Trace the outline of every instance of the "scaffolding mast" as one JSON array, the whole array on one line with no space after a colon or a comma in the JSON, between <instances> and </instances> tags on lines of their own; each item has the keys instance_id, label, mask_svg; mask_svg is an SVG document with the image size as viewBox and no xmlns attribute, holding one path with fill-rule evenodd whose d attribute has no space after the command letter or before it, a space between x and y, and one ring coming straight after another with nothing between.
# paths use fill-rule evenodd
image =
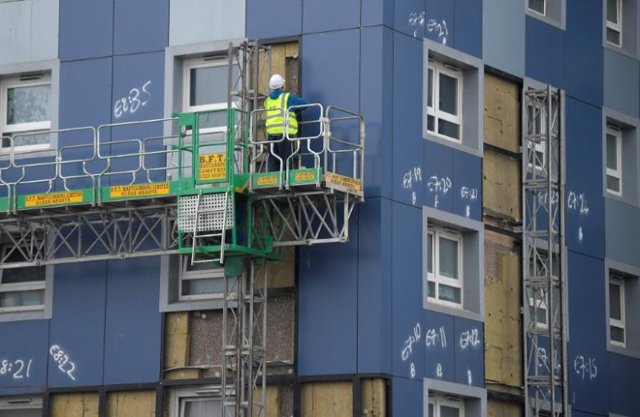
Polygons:
<instances>
[{"instance_id":1,"label":"scaffolding mast","mask_svg":"<svg viewBox=\"0 0 640 417\"><path fill-rule=\"evenodd\" d=\"M530 89L524 92L524 134L522 176L523 220L523 325L525 392L526 405L525 416L530 417L567 415L568 402L566 298L564 226L564 145L562 134L562 91L548 87L543 89Z\"/></svg>"}]
</instances>

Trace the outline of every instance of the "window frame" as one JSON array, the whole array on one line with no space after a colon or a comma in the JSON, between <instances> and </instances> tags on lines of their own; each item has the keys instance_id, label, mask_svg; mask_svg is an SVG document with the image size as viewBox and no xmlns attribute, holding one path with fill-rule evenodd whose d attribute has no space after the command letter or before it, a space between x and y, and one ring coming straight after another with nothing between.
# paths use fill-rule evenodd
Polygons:
<instances>
[{"instance_id":1,"label":"window frame","mask_svg":"<svg viewBox=\"0 0 640 417\"><path fill-rule=\"evenodd\" d=\"M543 11L541 12L533 8L531 8L531 0L527 0L527 9L531 12L541 16L547 17L547 0L540 0L542 1Z\"/></svg>"},{"instance_id":2,"label":"window frame","mask_svg":"<svg viewBox=\"0 0 640 417\"><path fill-rule=\"evenodd\" d=\"M432 105L430 107L427 101L427 114L426 129L428 133L453 142L459 144L463 144L463 122L464 74L462 70L452 65L448 64L429 58L427 68L427 79L429 79L429 70L431 70L433 77L431 81L432 90L427 92L428 98L431 98ZM440 82L440 73L456 80L457 84L456 93L456 104L457 116L441 109L439 105L440 90L439 86ZM459 130L459 137L457 138L439 133L438 128L440 119L458 126ZM434 130L429 130L428 116L434 117Z\"/></svg>"},{"instance_id":3,"label":"window frame","mask_svg":"<svg viewBox=\"0 0 640 417\"><path fill-rule=\"evenodd\" d=\"M28 77L25 75L12 76L4 78L0 78L0 135L11 134L18 134L20 135L32 133L45 132L51 129L52 126L53 112L50 108L50 120L46 121L20 123L9 125L7 119L8 97L8 90L12 88L18 88L33 87L47 85L50 87L50 96L53 100L53 84L52 77L50 72L44 72L38 76ZM14 146L14 152L23 152L44 151L52 148L52 141L45 144L32 144L28 145ZM6 153L10 152L10 147L0 147L0 153ZM30 78L24 80L22 78Z\"/></svg>"},{"instance_id":4,"label":"window frame","mask_svg":"<svg viewBox=\"0 0 640 417\"><path fill-rule=\"evenodd\" d=\"M220 279L224 280L224 267L213 268L202 270L189 271L188 268L190 266L189 255L178 255L179 268L178 285L178 302L188 301L211 300L218 300L224 297L223 291L214 293L183 295L183 281L193 281L207 279Z\"/></svg>"},{"instance_id":5,"label":"window frame","mask_svg":"<svg viewBox=\"0 0 640 417\"><path fill-rule=\"evenodd\" d=\"M527 296L528 300L529 308L529 312L530 318L535 319L536 328L539 329L544 330L548 329L549 319L548 300L543 304L535 306L535 297L533 297L528 294ZM545 321L543 322L538 321L538 317L535 313L536 309L544 311L544 315Z\"/></svg>"},{"instance_id":6,"label":"window frame","mask_svg":"<svg viewBox=\"0 0 640 417\"><path fill-rule=\"evenodd\" d=\"M185 404L184 400L197 401L217 401L221 407L222 398L220 394L220 389L216 387L206 387L180 389L172 391L171 396L172 405L171 410L170 417L184 417Z\"/></svg>"},{"instance_id":7,"label":"window frame","mask_svg":"<svg viewBox=\"0 0 640 417\"><path fill-rule=\"evenodd\" d=\"M609 276L609 285L617 285L620 289L620 311L621 319L613 319L610 312L611 298L611 293L609 290L609 306L608 319L609 328L613 327L622 329L623 333L623 340L621 341L613 340L610 333L609 339L611 344L622 348L626 348L627 335L626 324L625 287L625 277L615 271L610 271Z\"/></svg>"},{"instance_id":8,"label":"window frame","mask_svg":"<svg viewBox=\"0 0 640 417\"><path fill-rule=\"evenodd\" d=\"M463 252L464 238L462 233L431 225L427 229L427 239L432 236L431 252L427 255L431 257L432 270L430 273L427 267L427 300L431 302L458 309L464 309L464 289ZM457 258L458 278L450 278L441 275L439 270L440 238L452 240L457 242ZM439 299L439 286L442 284L451 287L460 289L460 303ZM431 297L428 290L429 282L435 283L435 296Z\"/></svg>"},{"instance_id":9,"label":"window frame","mask_svg":"<svg viewBox=\"0 0 640 417\"><path fill-rule=\"evenodd\" d=\"M608 8L608 1L610 0L605 0L605 42L609 45L619 48L623 46L623 0L614 0L616 4L616 12L618 23L614 23L609 20L606 12ZM615 43L608 40L607 34L608 30L612 30L618 32L619 36L619 43Z\"/></svg>"},{"instance_id":10,"label":"window frame","mask_svg":"<svg viewBox=\"0 0 640 417\"><path fill-rule=\"evenodd\" d=\"M43 280L14 283L2 283L5 269L0 269L0 293L13 292L42 291L42 295L43 303L36 305L24 305L12 307L0 307L0 315L14 313L41 312L45 310L47 301L46 299L47 281L47 272L45 266L39 266L42 268ZM10 244L4 244L1 249L1 259L5 259L8 251L14 247Z\"/></svg>"},{"instance_id":11,"label":"window frame","mask_svg":"<svg viewBox=\"0 0 640 417\"><path fill-rule=\"evenodd\" d=\"M456 408L459 412L458 417L464 417L465 411L464 401L465 400L451 397L447 397L439 395L435 395L428 398L428 405L432 405L435 412L433 416L429 415L428 417L440 417L441 413L441 406L444 406L452 408Z\"/></svg>"},{"instance_id":12,"label":"window frame","mask_svg":"<svg viewBox=\"0 0 640 417\"><path fill-rule=\"evenodd\" d=\"M616 159L617 169L608 168L608 155L605 155L605 165L606 177L612 177L618 179L619 183L619 189L617 192L609 187L605 177L605 186L608 193L618 196L622 196L623 186L622 148L622 129L619 128L611 124L607 124L606 132L605 134L606 140L608 143L608 136L610 135L615 137L616 151ZM606 142L605 144L605 150L607 149Z\"/></svg>"}]
</instances>

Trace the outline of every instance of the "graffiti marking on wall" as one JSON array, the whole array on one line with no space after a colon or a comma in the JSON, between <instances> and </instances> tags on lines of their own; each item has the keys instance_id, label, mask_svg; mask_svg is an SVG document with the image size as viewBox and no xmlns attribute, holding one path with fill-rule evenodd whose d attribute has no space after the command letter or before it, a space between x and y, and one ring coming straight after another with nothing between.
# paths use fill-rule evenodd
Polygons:
<instances>
[{"instance_id":1,"label":"graffiti marking on wall","mask_svg":"<svg viewBox=\"0 0 640 417\"><path fill-rule=\"evenodd\" d=\"M403 188L407 190L412 190L414 184L422 183L422 173L420 167L414 167L403 174L402 183ZM417 197L415 191L412 191L412 204L415 205L417 200Z\"/></svg>"},{"instance_id":2,"label":"graffiti marking on wall","mask_svg":"<svg viewBox=\"0 0 640 417\"><path fill-rule=\"evenodd\" d=\"M136 88L131 88L127 96L120 98L115 102L113 112L116 119L121 117L126 113L133 114L136 112L142 107L146 106L151 95L149 88L151 84L150 79L144 83L140 89Z\"/></svg>"},{"instance_id":3,"label":"graffiti marking on wall","mask_svg":"<svg viewBox=\"0 0 640 417\"><path fill-rule=\"evenodd\" d=\"M587 380L591 381L596 379L598 375L598 368L596 364L596 359L583 356L578 354L574 360L574 369L577 375L583 380Z\"/></svg>"},{"instance_id":4,"label":"graffiti marking on wall","mask_svg":"<svg viewBox=\"0 0 640 417\"><path fill-rule=\"evenodd\" d=\"M467 330L460 333L459 342L460 348L463 350L467 349L468 347L477 348L481 342L479 337L479 333L477 328Z\"/></svg>"},{"instance_id":5,"label":"graffiti marking on wall","mask_svg":"<svg viewBox=\"0 0 640 417\"><path fill-rule=\"evenodd\" d=\"M76 369L75 363L71 361L67 353L62 350L59 346L54 344L50 347L49 351L50 355L57 364L59 370L65 374L74 381L76 380L74 373Z\"/></svg>"},{"instance_id":6,"label":"graffiti marking on wall","mask_svg":"<svg viewBox=\"0 0 640 417\"><path fill-rule=\"evenodd\" d=\"M430 193L434 194L434 207L438 209L439 201L439 194L447 194L452 187L452 181L450 177L446 177L430 176L427 182L427 189Z\"/></svg>"},{"instance_id":7,"label":"graffiti marking on wall","mask_svg":"<svg viewBox=\"0 0 640 417\"><path fill-rule=\"evenodd\" d=\"M17 359L13 360L9 359L2 359L0 362L0 377L8 376L15 380L27 379L30 378L30 372L33 360L31 359Z\"/></svg>"},{"instance_id":8,"label":"graffiti marking on wall","mask_svg":"<svg viewBox=\"0 0 640 417\"><path fill-rule=\"evenodd\" d=\"M421 338L421 326L417 322L413 329L413 333L408 336L403 343L403 346L401 352L401 359L405 362L412 357L413 351L413 346L419 342ZM412 361L410 364L410 374L413 379L416 374L415 366Z\"/></svg>"},{"instance_id":9,"label":"graffiti marking on wall","mask_svg":"<svg viewBox=\"0 0 640 417\"><path fill-rule=\"evenodd\" d=\"M427 348L435 347L438 345L443 349L447 349L447 342L445 329L442 325L439 329L434 328L430 329L426 332L425 339L425 343Z\"/></svg>"}]
</instances>

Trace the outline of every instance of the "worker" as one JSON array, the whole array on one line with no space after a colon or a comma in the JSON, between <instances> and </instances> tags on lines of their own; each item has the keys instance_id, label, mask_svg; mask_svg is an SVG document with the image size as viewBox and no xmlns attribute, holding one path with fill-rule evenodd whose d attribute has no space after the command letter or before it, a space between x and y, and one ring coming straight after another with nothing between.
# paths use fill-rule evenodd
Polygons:
<instances>
[{"instance_id":1,"label":"worker","mask_svg":"<svg viewBox=\"0 0 640 417\"><path fill-rule=\"evenodd\" d=\"M298 120L300 109L288 112L288 125L285 136L285 115L290 107L308 104L306 100L284 90L285 79L279 74L273 74L270 78L269 82L270 94L265 100L264 105L266 112L266 130L268 141L275 142L275 150L277 154L283 161L282 167L284 170L287 159L291 154L291 144L287 137L292 138L296 137L298 133ZM270 165L269 170L280 169L274 161Z\"/></svg>"}]
</instances>

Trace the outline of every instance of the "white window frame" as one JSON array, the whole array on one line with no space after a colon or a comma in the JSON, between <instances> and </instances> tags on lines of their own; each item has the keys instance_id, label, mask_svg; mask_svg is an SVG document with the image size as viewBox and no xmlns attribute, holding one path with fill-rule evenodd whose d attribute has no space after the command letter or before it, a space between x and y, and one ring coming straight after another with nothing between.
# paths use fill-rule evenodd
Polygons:
<instances>
[{"instance_id":1,"label":"white window frame","mask_svg":"<svg viewBox=\"0 0 640 417\"><path fill-rule=\"evenodd\" d=\"M463 255L463 235L459 232L436 227L429 227L428 233L432 238L431 253L427 255L432 257L432 267L433 271L429 272L427 267L427 297L429 302L431 302L459 309L463 309L464 304ZM439 272L439 248L440 236L457 242L458 246L457 260L458 278L456 279L441 276ZM439 299L439 285L441 284L460 289L460 303ZM435 283L435 297L428 296L428 286L429 282Z\"/></svg>"},{"instance_id":2,"label":"white window frame","mask_svg":"<svg viewBox=\"0 0 640 417\"><path fill-rule=\"evenodd\" d=\"M172 406L172 412L170 417L184 417L185 401L216 401L221 402L222 400L220 393L220 388L216 387L203 387L200 389L194 389L196 388L177 390L172 392L171 396Z\"/></svg>"},{"instance_id":3,"label":"white window frame","mask_svg":"<svg viewBox=\"0 0 640 417\"><path fill-rule=\"evenodd\" d=\"M221 299L223 296L223 292L211 293L203 294L183 295L183 281L192 281L206 279L224 279L224 268L220 267L215 267L205 270L189 271L188 269L190 265L190 257L186 255L178 255L179 259L179 272L178 295L178 301L208 300L217 299ZM214 265L212 261L210 265Z\"/></svg>"},{"instance_id":4,"label":"white window frame","mask_svg":"<svg viewBox=\"0 0 640 417\"><path fill-rule=\"evenodd\" d=\"M430 59L429 60L427 70L427 78L429 77L428 72L430 69L434 75L431 81L432 91L427 91L431 98L432 106L427 105L427 118L431 115L434 119L433 131L429 129L427 119L427 131L431 134L458 143L463 143L463 115L462 113L463 107L462 103L463 99L463 73L459 68ZM457 80L457 115L452 114L439 109L439 74L443 74ZM441 119L459 126L459 138L456 138L438 133L438 124Z\"/></svg>"},{"instance_id":5,"label":"white window frame","mask_svg":"<svg viewBox=\"0 0 640 417\"><path fill-rule=\"evenodd\" d=\"M25 134L43 132L51 129L51 120L46 121L22 123L10 125L7 124L7 112L8 90L12 88L32 87L44 85L48 85L52 88L51 74L44 74L34 79L21 80L24 77L13 77L0 80L0 134ZM43 150L47 150L51 148L51 142L44 144L39 144L16 146L14 148L15 152L26 152ZM0 148L0 152L8 153L11 150L8 148Z\"/></svg>"},{"instance_id":6,"label":"white window frame","mask_svg":"<svg viewBox=\"0 0 640 417\"><path fill-rule=\"evenodd\" d=\"M0 269L0 293L9 292L43 291L43 303L38 305L19 306L11 307L0 307L0 313L8 313L34 311L42 311L45 309L46 299L46 271L43 265L43 280L39 281L33 281L17 283L3 284L2 279L4 275L4 269ZM7 252L12 249L12 245L3 245L1 259L5 259Z\"/></svg>"},{"instance_id":7,"label":"white window frame","mask_svg":"<svg viewBox=\"0 0 640 417\"><path fill-rule=\"evenodd\" d=\"M611 22L607 16L606 10L608 9L608 4L605 4L605 11L606 29L608 30L610 29L619 33L619 43L610 42L607 37L605 32L605 41L610 45L617 47L622 47L623 42L622 13L622 0L615 0L617 9L617 19L618 23ZM608 3L608 0L605 0L605 3Z\"/></svg>"},{"instance_id":8,"label":"white window frame","mask_svg":"<svg viewBox=\"0 0 640 417\"><path fill-rule=\"evenodd\" d=\"M616 161L617 169L609 168L607 163L608 155L605 155L606 176L618 179L619 183L619 190L617 191L609 188L606 180L605 183L607 192L618 196L622 196L623 184L622 154L622 129L612 125L607 125L606 134L605 151L607 148L609 134L610 135L615 137L616 149Z\"/></svg>"},{"instance_id":9,"label":"white window frame","mask_svg":"<svg viewBox=\"0 0 640 417\"><path fill-rule=\"evenodd\" d=\"M527 0L527 6L528 10L534 13L542 16L546 16L547 12L547 0L542 0L543 10L542 12L541 12L530 7L530 0Z\"/></svg>"},{"instance_id":10,"label":"white window frame","mask_svg":"<svg viewBox=\"0 0 640 417\"><path fill-rule=\"evenodd\" d=\"M625 296L625 285L624 278L618 274L610 270L609 285L613 284L619 286L620 290L620 303L621 319L614 319L610 317L610 312L608 312L609 316L609 326L618 328L623 330L623 342L613 340L610 334L610 340L611 344L617 346L622 347L626 347L627 330L625 325L626 319ZM609 292L609 303L611 303L611 295Z\"/></svg>"},{"instance_id":11,"label":"white window frame","mask_svg":"<svg viewBox=\"0 0 640 417\"><path fill-rule=\"evenodd\" d=\"M183 61L183 103L182 107L185 112L197 112L227 109L228 101L190 106L191 79L190 76L191 70L200 68L228 66L228 59L224 57L208 58L202 56L197 58L188 58ZM215 133L226 132L227 127L225 122L225 126L218 126L210 128L205 128L200 130L201 133ZM235 107L235 102L231 105ZM226 84L224 87L227 88Z\"/></svg>"},{"instance_id":12,"label":"white window frame","mask_svg":"<svg viewBox=\"0 0 640 417\"><path fill-rule=\"evenodd\" d=\"M459 417L464 417L464 411L465 409L463 400L455 398L442 396L438 395L439 396L430 396L429 399L428 404L433 406L434 414L435 415L427 417L440 417L441 413L440 408L444 406L452 408L455 408L459 410Z\"/></svg>"},{"instance_id":13,"label":"white window frame","mask_svg":"<svg viewBox=\"0 0 640 417\"><path fill-rule=\"evenodd\" d=\"M545 321L543 322L538 321L538 317L535 313L536 310L534 309L536 298L534 297L528 296L528 304L529 302L531 320L535 321L536 327L538 329L548 329L549 318L548 303L548 299L546 302L539 305L537 307L538 310L544 310L544 315Z\"/></svg>"},{"instance_id":14,"label":"white window frame","mask_svg":"<svg viewBox=\"0 0 640 417\"><path fill-rule=\"evenodd\" d=\"M6 397L1 399L0 400L0 411L7 410L29 410L42 409L43 405L42 398L40 397Z\"/></svg>"}]
</instances>

